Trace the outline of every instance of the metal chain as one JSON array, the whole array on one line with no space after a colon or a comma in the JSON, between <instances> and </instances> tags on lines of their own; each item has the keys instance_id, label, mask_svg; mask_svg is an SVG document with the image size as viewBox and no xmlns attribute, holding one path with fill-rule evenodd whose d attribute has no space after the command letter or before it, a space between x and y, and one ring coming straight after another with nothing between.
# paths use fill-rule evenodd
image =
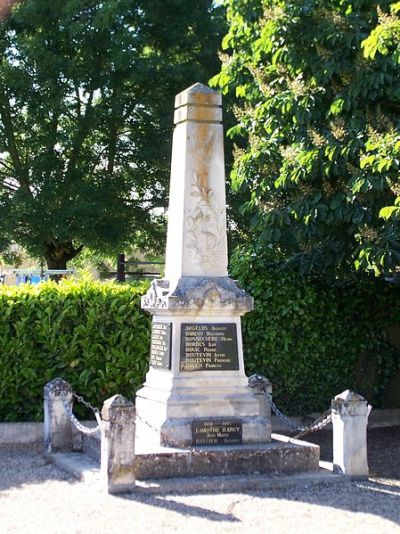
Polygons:
<instances>
[{"instance_id":1,"label":"metal chain","mask_svg":"<svg viewBox=\"0 0 400 534\"><path fill-rule=\"evenodd\" d=\"M299 433L293 439L297 439L308 433L322 429L332 421L331 410L326 411L311 424L306 426L298 426L293 422L280 410L272 399L272 395L268 393L264 394L272 410L282 422L292 430ZM77 429L84 433L89 434L95 433L101 429L101 420L99 410L83 399L83 397L72 392L75 399L93 412L98 423L97 427L86 427L80 423L67 403L63 400L63 404L67 414ZM168 436L152 425L147 421L143 419L136 413L136 418L146 425L151 430L157 433L169 443L169 446L181 448L181 444L173 440ZM185 448L193 451L197 449L187 445Z\"/></svg>"},{"instance_id":2,"label":"metal chain","mask_svg":"<svg viewBox=\"0 0 400 534\"><path fill-rule=\"evenodd\" d=\"M65 410L71 421L77 429L83 433L88 434L92 434L100 430L100 416L98 410L95 413L98 424L96 427L87 427L82 424L79 421L73 413L71 408L67 402L63 398L62 402Z\"/></svg>"},{"instance_id":3,"label":"metal chain","mask_svg":"<svg viewBox=\"0 0 400 534\"><path fill-rule=\"evenodd\" d=\"M295 431L304 431L306 427L299 427L293 422L284 414L278 408L275 403L272 399L272 395L267 393L265 395L267 401L270 405L273 412L277 415L279 419L291 429Z\"/></svg>"},{"instance_id":4,"label":"metal chain","mask_svg":"<svg viewBox=\"0 0 400 534\"><path fill-rule=\"evenodd\" d=\"M319 417L310 425L304 426L298 426L293 422L282 412L278 408L273 400L271 394L266 393L265 396L273 411L283 423L287 425L291 430L299 432L295 437L296 439L310 432L316 431L321 429L328 425L331 421L331 411L330 409L325 412Z\"/></svg>"},{"instance_id":5,"label":"metal chain","mask_svg":"<svg viewBox=\"0 0 400 534\"><path fill-rule=\"evenodd\" d=\"M99 413L99 412L98 408L92 406L89 402L84 400L83 397L78 395L74 392L73 391L73 395L77 401L85 406L91 410L94 414Z\"/></svg>"},{"instance_id":6,"label":"metal chain","mask_svg":"<svg viewBox=\"0 0 400 534\"><path fill-rule=\"evenodd\" d=\"M330 409L325 412L318 418L315 420L313 424L307 427L302 431L294 437L294 439L298 439L309 433L320 430L327 426L332 420L332 416L331 411Z\"/></svg>"}]
</instances>

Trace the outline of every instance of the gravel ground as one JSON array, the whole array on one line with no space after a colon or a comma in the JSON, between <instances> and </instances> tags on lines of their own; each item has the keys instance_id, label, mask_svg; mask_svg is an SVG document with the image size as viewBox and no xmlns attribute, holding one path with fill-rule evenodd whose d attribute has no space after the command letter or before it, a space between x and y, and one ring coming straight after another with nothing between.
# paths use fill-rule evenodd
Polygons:
<instances>
[{"instance_id":1,"label":"gravel ground","mask_svg":"<svg viewBox=\"0 0 400 534\"><path fill-rule=\"evenodd\" d=\"M320 530L329 533L389 533L400 532L400 426L369 431L369 463L372 476L368 481L345 481L333 484L310 485L275 491L207 494L144 496L140 495L109 496L93 485L76 482L50 464L35 449L0 448L0 533L25 533L34 534L38 532L60 533L121 534L142 531L146 534L178 532L189 533L243 533L248 530L258 533L268 532L281 533L308 533ZM331 435L328 431L312 435L312 440L320 444L322 459L330 460Z\"/></svg>"}]
</instances>

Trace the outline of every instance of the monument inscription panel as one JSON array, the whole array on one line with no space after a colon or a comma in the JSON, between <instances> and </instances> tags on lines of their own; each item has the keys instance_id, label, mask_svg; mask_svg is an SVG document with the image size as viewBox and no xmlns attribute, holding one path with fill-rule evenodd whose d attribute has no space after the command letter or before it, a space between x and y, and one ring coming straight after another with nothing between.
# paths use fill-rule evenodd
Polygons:
<instances>
[{"instance_id":1,"label":"monument inscription panel","mask_svg":"<svg viewBox=\"0 0 400 534\"><path fill-rule=\"evenodd\" d=\"M150 365L159 368L171 369L171 331L172 325L171 323L153 322L152 327L151 341L150 358Z\"/></svg>"},{"instance_id":2,"label":"monument inscription panel","mask_svg":"<svg viewBox=\"0 0 400 534\"><path fill-rule=\"evenodd\" d=\"M239 364L236 324L232 323L185 323L181 325L181 338L180 371L206 371L239 370Z\"/></svg>"},{"instance_id":3,"label":"monument inscription panel","mask_svg":"<svg viewBox=\"0 0 400 534\"><path fill-rule=\"evenodd\" d=\"M242 422L237 420L221 420L200 419L192 421L192 445L233 445L242 443Z\"/></svg>"}]
</instances>

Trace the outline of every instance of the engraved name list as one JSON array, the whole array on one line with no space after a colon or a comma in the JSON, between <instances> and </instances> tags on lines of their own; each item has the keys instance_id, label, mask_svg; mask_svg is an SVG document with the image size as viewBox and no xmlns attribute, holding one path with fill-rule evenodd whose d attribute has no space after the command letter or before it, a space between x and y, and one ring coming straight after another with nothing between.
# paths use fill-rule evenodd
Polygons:
<instances>
[{"instance_id":1,"label":"engraved name list","mask_svg":"<svg viewBox=\"0 0 400 534\"><path fill-rule=\"evenodd\" d=\"M171 368L171 323L153 322L152 327L151 341L150 358L150 362L151 366L160 368L169 369Z\"/></svg>"},{"instance_id":2,"label":"engraved name list","mask_svg":"<svg viewBox=\"0 0 400 534\"><path fill-rule=\"evenodd\" d=\"M236 324L207 323L191 324L181 324L181 343L180 366L180 371L207 371L230 370L239 370L237 337Z\"/></svg>"}]
</instances>

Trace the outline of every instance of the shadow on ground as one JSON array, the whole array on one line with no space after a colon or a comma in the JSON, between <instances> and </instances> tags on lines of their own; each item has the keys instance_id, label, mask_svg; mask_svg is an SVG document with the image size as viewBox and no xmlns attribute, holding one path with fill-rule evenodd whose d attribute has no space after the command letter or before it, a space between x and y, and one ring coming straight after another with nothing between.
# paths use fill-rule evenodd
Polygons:
<instances>
[{"instance_id":1,"label":"shadow on ground","mask_svg":"<svg viewBox=\"0 0 400 534\"><path fill-rule=\"evenodd\" d=\"M283 499L288 501L306 503L312 505L336 509L354 513L376 515L400 526L400 426L368 430L368 459L371 475L369 480L352 481L345 478L340 482L319 485L309 484L303 487L289 487L285 489L262 492L242 492L243 498L247 496L257 497L265 501L265 507L269 499ZM116 497L141 502L157 507L170 509L185 516L206 516L208 520L234 523L240 521L233 513L234 506L229 512L224 514L191 505L181 503L172 495L168 497L154 495L148 496L132 494ZM316 433L307 435L303 439L321 446L321 460L332 462L332 431L321 431Z\"/></svg>"},{"instance_id":2,"label":"shadow on ground","mask_svg":"<svg viewBox=\"0 0 400 534\"><path fill-rule=\"evenodd\" d=\"M53 467L42 454L42 444L31 444L33 445L5 446L0 446L0 492L30 484L40 484L48 480L56 480L63 481L72 479L69 475Z\"/></svg>"},{"instance_id":3,"label":"shadow on ground","mask_svg":"<svg viewBox=\"0 0 400 534\"><path fill-rule=\"evenodd\" d=\"M150 495L127 494L114 497L131 501L133 500L148 505L170 510L182 514L183 516L200 517L205 517L209 520L219 522L229 522L236 523L241 521L230 512L223 513L213 510L180 502L170 497ZM184 495L182 492L180 495Z\"/></svg>"},{"instance_id":4,"label":"shadow on ground","mask_svg":"<svg viewBox=\"0 0 400 534\"><path fill-rule=\"evenodd\" d=\"M303 487L294 487L278 490L271 490L260 492L242 492L232 494L232 502L230 508L223 513L200 505L188 504L181 501L182 497L191 497L193 493L176 493L168 495L147 495L129 494L117 496L113 498L139 503L159 509L167 509L186 517L202 517L214 522L235 524L243 522L246 516L243 512L243 502L251 502L255 498L260 500L259 505L249 504L249 513L254 513L256 508L261 512L278 506L272 500L285 501L285 513L293 513L289 503L301 503L313 506L356 514L364 514L365 518L357 520L364 524L368 521L368 516L376 516L389 521L394 525L400 525L400 486L394 487L390 484L372 480L360 481L348 481L326 484L308 484ZM310 516L314 513L309 509L304 511L305 516L300 512L299 522L303 525L304 517ZM241 514L236 514L238 503L241 508Z\"/></svg>"},{"instance_id":5,"label":"shadow on ground","mask_svg":"<svg viewBox=\"0 0 400 534\"><path fill-rule=\"evenodd\" d=\"M232 494L229 507L225 506L218 510L216 506L208 505L209 499L203 503L197 498L188 503L184 493L166 495L154 495L132 494L115 497L104 495L93 495L89 506L98 506L99 501L109 502L114 499L137 502L154 508L154 514L159 509L170 510L184 517L204 518L211 522L235 526L243 521L247 513L254 513L255 509L262 515L275 506L277 501L284 501L285 513L291 513L290 503L302 503L328 509L334 509L359 514L365 514L364 521L372 515L388 520L394 525L400 525L400 426L369 430L369 464L372 477L367 481L351 481L345 478L339 482L317 485L312 483L278 490L268 490L260 492L242 492ZM49 480L66 481L79 485L68 476L49 464L45 458L40 454L40 450L15 448L14 450L0 448L0 492L27 485L44 483ZM328 461L332 460L332 436L330 431L322 431L303 438L321 446L321 458ZM260 501L257 505L252 506L250 501L254 498ZM246 503L251 507L247 512ZM312 512L306 510L306 516ZM186 493L191 497L193 493Z\"/></svg>"}]
</instances>

